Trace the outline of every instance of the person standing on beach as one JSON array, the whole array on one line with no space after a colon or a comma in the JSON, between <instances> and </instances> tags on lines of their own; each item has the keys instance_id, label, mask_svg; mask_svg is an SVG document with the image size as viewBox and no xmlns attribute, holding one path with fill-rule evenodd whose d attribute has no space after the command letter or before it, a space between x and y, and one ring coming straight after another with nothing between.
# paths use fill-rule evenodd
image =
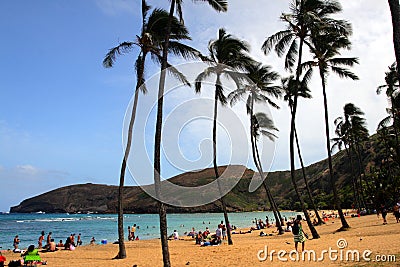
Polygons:
<instances>
[{"instance_id":1,"label":"person standing on beach","mask_svg":"<svg viewBox=\"0 0 400 267\"><path fill-rule=\"evenodd\" d=\"M221 221L222 236L222 239L225 240L226 238L226 231L227 231L226 227L223 223L223 221Z\"/></svg>"},{"instance_id":2,"label":"person standing on beach","mask_svg":"<svg viewBox=\"0 0 400 267\"><path fill-rule=\"evenodd\" d=\"M131 241L132 240L131 233L131 228L132 227L128 226L128 241Z\"/></svg>"},{"instance_id":3,"label":"person standing on beach","mask_svg":"<svg viewBox=\"0 0 400 267\"><path fill-rule=\"evenodd\" d=\"M49 232L49 233L46 240L46 248L49 249L51 241L51 238L52 232Z\"/></svg>"},{"instance_id":4,"label":"person standing on beach","mask_svg":"<svg viewBox=\"0 0 400 267\"><path fill-rule=\"evenodd\" d=\"M293 224L292 231L292 232L294 236L295 248L296 252L298 248L298 243L301 243L302 245L302 251L304 251L306 238L302 228L301 220L302 222L302 217L301 215L297 215L297 217Z\"/></svg>"},{"instance_id":5,"label":"person standing on beach","mask_svg":"<svg viewBox=\"0 0 400 267\"><path fill-rule=\"evenodd\" d=\"M136 224L134 224L131 228L131 236L132 240L135 240L135 234L136 228Z\"/></svg>"},{"instance_id":6,"label":"person standing on beach","mask_svg":"<svg viewBox=\"0 0 400 267\"><path fill-rule=\"evenodd\" d=\"M38 249L42 249L43 245L43 243L45 236L45 232L43 231L42 230L41 235L38 240Z\"/></svg>"},{"instance_id":7,"label":"person standing on beach","mask_svg":"<svg viewBox=\"0 0 400 267\"><path fill-rule=\"evenodd\" d=\"M384 204L381 204L380 210L382 215L383 220L383 224L386 225L387 223L386 217L387 215L387 210Z\"/></svg>"},{"instance_id":8,"label":"person standing on beach","mask_svg":"<svg viewBox=\"0 0 400 267\"><path fill-rule=\"evenodd\" d=\"M82 245L81 234L82 233L79 233L77 239L77 246L81 246Z\"/></svg>"},{"instance_id":9,"label":"person standing on beach","mask_svg":"<svg viewBox=\"0 0 400 267\"><path fill-rule=\"evenodd\" d=\"M19 236L17 235L16 235L13 241L13 245L15 251L16 250L18 249L18 246L20 242Z\"/></svg>"}]
</instances>

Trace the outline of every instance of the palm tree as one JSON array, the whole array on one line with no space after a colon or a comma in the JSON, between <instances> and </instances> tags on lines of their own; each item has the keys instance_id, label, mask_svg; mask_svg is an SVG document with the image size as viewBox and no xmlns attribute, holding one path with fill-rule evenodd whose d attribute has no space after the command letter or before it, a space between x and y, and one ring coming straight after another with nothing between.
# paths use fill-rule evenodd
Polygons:
<instances>
[{"instance_id":1,"label":"palm tree","mask_svg":"<svg viewBox=\"0 0 400 267\"><path fill-rule=\"evenodd\" d=\"M211 75L216 75L214 98L213 140L213 163L215 175L220 193L222 192L219 177L217 158L217 128L218 102L225 106L227 103L227 99L225 95L221 80L221 77L224 76L232 79L239 85L237 70L244 69L245 66L250 64L252 61L246 54L249 50L249 45L243 41L236 38L229 34L228 35L224 29L219 29L218 38L210 41L208 46L209 56L205 59L211 66L206 68L203 72L198 75L195 81L195 87L196 93L200 93L203 80ZM220 200L223 209L225 222L227 226L228 245L233 244L231 236L231 231L225 201L222 196Z\"/></svg>"},{"instance_id":2,"label":"palm tree","mask_svg":"<svg viewBox=\"0 0 400 267\"><path fill-rule=\"evenodd\" d=\"M389 5L391 13L393 32L393 41L396 59L397 65L397 69L400 69L400 5L398 0L388 0ZM398 72L397 75L398 80L400 80L400 76Z\"/></svg>"},{"instance_id":3,"label":"palm tree","mask_svg":"<svg viewBox=\"0 0 400 267\"><path fill-rule=\"evenodd\" d=\"M148 17L147 14L151 7L147 4L145 0L142 0L142 27L140 36L136 36L136 41L126 41L121 43L117 46L109 50L103 61L103 66L107 68L113 67L117 56L131 51L137 47L140 51L135 63L136 77L137 80L134 99L128 131L127 142L121 166L120 173L118 196L118 226L119 252L116 258L121 259L126 258L126 252L124 240L123 215L123 193L125 176L127 161L129 156L132 140L133 127L135 120L139 94L140 91L146 93L145 79L144 75L146 58L149 54L154 58L159 61L161 60L162 43L165 35L165 25L169 19L169 13L161 9L155 9ZM172 22L171 26L171 30L173 38L169 48L171 53L186 57L193 57L199 55L198 51L179 42L179 40L190 40L187 29L175 18ZM170 68L174 75L186 83L184 76L173 68Z\"/></svg>"},{"instance_id":4,"label":"palm tree","mask_svg":"<svg viewBox=\"0 0 400 267\"><path fill-rule=\"evenodd\" d=\"M279 77L278 73L271 71L271 67L257 62L246 66L246 76L249 80L249 84L242 86L229 94L228 98L232 107L243 95L248 95L246 102L247 104L247 113L249 114L250 122L250 129L253 159L256 167L261 177L263 186L266 191L267 196L276 221L276 225L278 229L279 235L284 233L281 223L283 221L280 215L278 208L266 183L261 161L259 157L256 141L260 133L265 135L273 141L275 137L275 135L267 130L278 130L273 125L272 121L267 118L265 114L263 114L258 117L254 116L254 102L263 102L279 109L278 105L271 100L270 96L277 98L281 97L282 93L280 87L272 85L272 82L276 81Z\"/></svg>"},{"instance_id":5,"label":"palm tree","mask_svg":"<svg viewBox=\"0 0 400 267\"><path fill-rule=\"evenodd\" d=\"M297 87L298 91L298 97L307 98L311 98L310 90L308 84L311 78L312 74L312 69L309 69L305 74L300 82L300 86L297 86L294 76L292 75L286 78L282 79L282 88L285 93L284 100L288 102L289 108L292 113L293 105L293 94ZM295 139L297 150L298 155L301 167L303 179L305 184L308 196L312 207L317 218L317 225L325 224L321 218L319 214L318 210L313 198L307 177L305 172L305 168L300 148L299 139L297 133L297 128L296 125L294 131L295 135Z\"/></svg>"},{"instance_id":6,"label":"palm tree","mask_svg":"<svg viewBox=\"0 0 400 267\"><path fill-rule=\"evenodd\" d=\"M165 78L166 80L165 71L168 66L168 50L170 43L171 31L175 8L177 11L182 22L183 13L182 12L182 6L183 0L171 0L169 15L169 19L166 25L166 31L163 46L163 50L161 64L161 71L158 92L157 113L154 148L154 176L155 188L157 199L160 199L161 195L160 181L161 161L160 148L161 150L161 133L162 127L163 105L163 99L165 87ZM169 252L167 234L167 229L166 206L160 201L158 201L159 208L160 228L161 242L162 246L163 262L164 266L167 267L171 266ZM198 1L206 2L217 11L227 11L227 0L200 0Z\"/></svg>"},{"instance_id":7,"label":"palm tree","mask_svg":"<svg viewBox=\"0 0 400 267\"><path fill-rule=\"evenodd\" d=\"M398 75L398 70L395 62L389 67L389 71L385 72L385 84L378 87L377 90L377 94L381 93L383 89L386 89L386 95L388 99L390 104L390 108L388 110L389 116L385 118L381 121L380 125L387 126L391 120L394 123L392 124L395 137L395 148L397 161L400 166L400 158L399 135L400 119L399 106L397 105L399 96L400 90Z\"/></svg>"},{"instance_id":8,"label":"palm tree","mask_svg":"<svg viewBox=\"0 0 400 267\"><path fill-rule=\"evenodd\" d=\"M343 30L341 24L329 17L331 15L341 10L336 1L310 0L293 0L290 5L290 14L281 14L281 20L287 24L287 29L276 33L266 39L262 46L262 50L266 54L274 48L278 56L283 56L284 52L288 50L285 57L285 68L291 70L295 65L297 55L297 66L295 70L296 74L296 85L300 86L300 77L302 70L302 61L303 47L306 41L310 39L311 31L315 29L320 29L328 26ZM291 116L290 137L289 141L290 153L291 180L297 195L301 195L297 188L295 174L295 154L294 149L295 127L299 89L293 91L293 98ZM303 203L302 209L309 224L311 223L308 213Z\"/></svg>"},{"instance_id":9,"label":"palm tree","mask_svg":"<svg viewBox=\"0 0 400 267\"><path fill-rule=\"evenodd\" d=\"M335 122L336 128L335 132L338 136L338 138L332 140L335 142L332 148L337 146L340 150L343 145L344 145L347 156L349 157L352 170L353 180L354 199L358 204L358 208L365 207L366 203L363 193L362 184L362 179L361 179L363 171L362 172L361 152L360 150L361 142L368 140L369 134L366 125L365 119L361 117L364 113L357 107L353 103L349 103L344 106L344 116L336 118L334 122ZM358 161L358 165L359 175L360 180L359 182L354 174L352 151L356 154Z\"/></svg>"},{"instance_id":10,"label":"palm tree","mask_svg":"<svg viewBox=\"0 0 400 267\"><path fill-rule=\"evenodd\" d=\"M315 60L304 63L304 66L311 67L318 66L320 76L322 85L324 108L325 129L326 141L326 145L328 156L329 175L334 197L335 204L342 223L342 229L350 228L344 216L341 206L341 202L336 188L334 175L333 172L331 151L330 144L329 121L328 116L328 105L326 91L327 76L330 70L338 75L342 78L349 78L353 80L358 80L357 76L346 68L340 66L352 67L354 64L358 64L358 59L353 57L346 58L337 56L340 55L340 49L344 48L349 49L351 44L347 36L351 34L351 26L347 22L343 21L342 28L345 29L345 33L339 31L335 28L327 27L318 30L316 29L312 30L311 38L310 42L306 41Z\"/></svg>"}]
</instances>

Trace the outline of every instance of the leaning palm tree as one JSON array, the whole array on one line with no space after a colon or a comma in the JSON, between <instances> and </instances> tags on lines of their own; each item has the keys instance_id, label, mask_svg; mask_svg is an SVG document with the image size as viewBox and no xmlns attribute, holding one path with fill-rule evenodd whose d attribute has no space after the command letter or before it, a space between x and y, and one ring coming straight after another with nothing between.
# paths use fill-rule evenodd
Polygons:
<instances>
[{"instance_id":1,"label":"leaning palm tree","mask_svg":"<svg viewBox=\"0 0 400 267\"><path fill-rule=\"evenodd\" d=\"M309 69L305 74L301 80L299 86L297 86L293 75L282 79L282 88L285 94L283 99L288 102L289 108L292 113L293 106L293 95L295 90L298 89L298 97L307 98L311 98L310 90L308 84L311 78L312 74L312 69ZM297 134L297 128L295 124L295 130L294 128L296 146L302 172L302 174L305 185L306 190L312 207L314 211L315 215L317 219L317 225L325 224L324 223L320 216L316 205L313 198L307 177L305 172L305 168L303 158L301 152L298 135ZM299 198L302 196L298 196Z\"/></svg>"},{"instance_id":2,"label":"leaning palm tree","mask_svg":"<svg viewBox=\"0 0 400 267\"><path fill-rule=\"evenodd\" d=\"M147 14L151 7L147 4L145 0L142 0L142 27L140 36L136 36L136 41L126 41L121 43L117 46L109 50L103 61L103 66L107 68L113 67L117 56L127 53L136 48L140 51L135 63L136 77L137 82L135 90L134 99L128 130L127 142L121 166L120 173L118 196L118 205L117 209L118 215L118 227L119 251L116 257L120 259L126 258L126 252L124 240L123 215L123 193L126 169L127 162L131 147L133 130L136 114L139 95L140 91L146 93L145 79L144 76L146 59L149 54L160 63L161 59L162 45L165 34L165 25L169 19L169 13L161 9L155 9L148 17ZM190 40L187 29L175 18L172 22L171 26L172 38L169 49L171 53L186 57L195 56L200 53L192 48L179 42L181 40ZM180 78L183 82L188 83L185 79L183 75L173 68L168 69L173 72L174 76Z\"/></svg>"},{"instance_id":3,"label":"leaning palm tree","mask_svg":"<svg viewBox=\"0 0 400 267\"><path fill-rule=\"evenodd\" d=\"M220 102L223 106L227 104L227 99L225 95L221 80L222 76L233 79L238 86L239 83L237 70L242 70L247 65L251 64L252 60L248 57L249 45L245 42L229 34L228 35L224 29L219 29L218 38L210 41L208 46L209 54L204 60L212 65L198 75L195 80L195 89L197 94L201 92L202 81L211 75L216 75L214 95L214 108L213 131L213 164L215 175L220 193L222 192L219 177L220 175L218 170L217 157L217 127L218 105ZM221 197L220 199L224 215L225 222L227 226L228 243L229 245L233 244L231 236L231 231L224 197Z\"/></svg>"},{"instance_id":4,"label":"leaning palm tree","mask_svg":"<svg viewBox=\"0 0 400 267\"><path fill-rule=\"evenodd\" d=\"M345 218L341 207L341 203L335 183L333 171L331 150L330 143L329 120L328 113L328 102L326 93L327 76L330 70L341 78L349 78L353 80L358 80L357 76L346 68L358 64L358 59L354 57L340 57L340 49L350 49L351 43L348 38L351 33L351 25L343 20L342 24L344 29L346 29L345 33L342 32L333 27L326 27L322 29L316 29L312 31L310 42L307 44L314 57L314 60L303 63L305 67L311 67L318 66L319 73L321 78L323 98L326 142L326 147L328 155L328 162L330 182L333 192L335 205L341 220L342 225L342 229L350 228Z\"/></svg>"},{"instance_id":5,"label":"leaning palm tree","mask_svg":"<svg viewBox=\"0 0 400 267\"><path fill-rule=\"evenodd\" d=\"M310 39L311 31L315 29L320 29L328 26L336 28L341 31L344 31L342 25L329 16L341 10L336 1L310 0L293 0L290 5L290 13L281 15L281 20L287 24L287 29L276 33L266 39L262 46L262 50L266 55L274 48L278 56L283 56L286 50L285 63L285 68L292 71L297 61L297 66L295 70L296 84L298 87L300 84L300 77L302 70L302 60L303 48L306 41ZM297 188L295 173L295 151L294 147L295 131L295 122L297 110L299 88L293 91L293 102L291 114L290 135L289 143L290 153L291 180L297 195L301 195ZM307 212L305 206L301 206L304 211L308 224L310 220Z\"/></svg>"},{"instance_id":6,"label":"leaning palm tree","mask_svg":"<svg viewBox=\"0 0 400 267\"><path fill-rule=\"evenodd\" d=\"M168 52L170 42L172 23L174 16L174 12L177 11L182 22L183 21L182 6L183 0L171 0L169 15L169 19L166 25L166 31L163 46L163 50L161 64L161 71L158 92L157 113L154 148L154 176L155 188L157 199L160 199L161 195L161 191L160 184L161 180L160 176L161 168L161 157L160 153L161 147L161 136L163 112L163 99L165 87L165 82L166 76L165 71L168 67ZM161 241L164 267L171 267L168 244L166 210L165 204L158 200L159 212ZM227 7L228 5L226 0L197 0L199 1L208 3L211 7L219 12L223 12L227 11Z\"/></svg>"},{"instance_id":7,"label":"leaning palm tree","mask_svg":"<svg viewBox=\"0 0 400 267\"><path fill-rule=\"evenodd\" d=\"M389 5L391 13L393 32L393 42L397 65L397 69L400 69L400 4L398 0L388 0ZM398 80L400 80L400 75L398 72L397 75Z\"/></svg>"},{"instance_id":8,"label":"leaning palm tree","mask_svg":"<svg viewBox=\"0 0 400 267\"><path fill-rule=\"evenodd\" d=\"M270 97L279 98L282 96L281 87L271 84L279 78L279 74L271 70L272 67L256 62L245 67L246 69L245 73L247 78L249 79L249 84L242 85L236 90L230 93L228 98L232 107L240 99L247 94L247 110L250 120L250 129L253 159L260 176L276 221L276 225L279 233L283 235L284 231L281 224L283 220L280 215L278 208L270 191L266 183L261 161L258 155L256 140L260 133L264 134L273 141L275 137L272 133L264 130L259 130L262 128L273 130L277 130L266 118L262 120L260 119L256 124L257 119L254 115L254 103L259 102L271 105L272 107L279 108L277 104ZM257 128L254 126L256 125L260 126Z\"/></svg>"}]
</instances>

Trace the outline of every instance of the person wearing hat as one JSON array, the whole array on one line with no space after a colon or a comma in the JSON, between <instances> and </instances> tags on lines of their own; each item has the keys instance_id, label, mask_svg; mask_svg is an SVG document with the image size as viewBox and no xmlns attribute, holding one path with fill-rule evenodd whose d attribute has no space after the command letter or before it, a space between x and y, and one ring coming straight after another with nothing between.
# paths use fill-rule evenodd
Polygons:
<instances>
[{"instance_id":1,"label":"person wearing hat","mask_svg":"<svg viewBox=\"0 0 400 267\"><path fill-rule=\"evenodd\" d=\"M298 247L298 243L301 243L302 245L302 251L304 251L306 238L306 234L303 231L301 221L302 223L302 217L301 215L297 215L296 219L293 224L292 231L292 232L294 236L295 249L297 252Z\"/></svg>"}]
</instances>

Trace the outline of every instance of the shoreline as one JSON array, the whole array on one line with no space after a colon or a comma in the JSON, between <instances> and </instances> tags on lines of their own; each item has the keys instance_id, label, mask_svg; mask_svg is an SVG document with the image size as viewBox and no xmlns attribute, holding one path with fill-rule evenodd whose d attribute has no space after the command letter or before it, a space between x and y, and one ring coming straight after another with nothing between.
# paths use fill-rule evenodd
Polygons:
<instances>
[{"instance_id":1,"label":"shoreline","mask_svg":"<svg viewBox=\"0 0 400 267\"><path fill-rule=\"evenodd\" d=\"M273 236L259 237L260 230L255 230L247 234L238 234L232 235L234 246L228 246L225 240L220 246L201 247L196 245L193 238L184 238L184 240L169 241L171 264L175 266L184 266L189 262L190 266L206 266L210 263L221 266L263 266L267 265L276 266L304 266L305 262L294 262L290 260L286 262L279 262L276 257L272 260L259 261L256 254L267 246L269 254L272 250L278 251L282 250L291 251L294 247L293 236L290 232L279 236L275 232L275 227L261 230ZM388 214L389 225L382 225L382 218L375 215L369 215L358 217L346 217L351 227L348 231L336 232L340 227L340 219L329 219L327 224L315 227L322 238L306 240L306 249L315 250L319 256L324 249L338 249L337 244L338 240L343 239L347 242L347 249L352 250L357 249L361 251L368 250L373 251L372 257L378 254L396 256L396 262L390 262L382 263L382 266L400 266L400 245L398 241L400 237L400 223L396 223L393 215ZM101 245L86 245L77 247L74 251L64 250L47 253L41 253L42 259L46 261L49 266L61 266L68 262L68 266L85 266L92 267L105 265L112 266L122 266L131 267L135 264L139 266L162 266L161 243L158 239L125 242L128 258L121 260L111 260L118 254L118 245L111 244ZM345 262L347 266L370 266L376 266L369 262ZM5 251L3 255L7 257L7 261L19 258L19 254ZM323 265L336 266L339 264L328 259L323 259ZM312 266L321 266L321 262L308 262ZM303 224L306 232L310 233L309 229Z\"/></svg>"}]
</instances>

